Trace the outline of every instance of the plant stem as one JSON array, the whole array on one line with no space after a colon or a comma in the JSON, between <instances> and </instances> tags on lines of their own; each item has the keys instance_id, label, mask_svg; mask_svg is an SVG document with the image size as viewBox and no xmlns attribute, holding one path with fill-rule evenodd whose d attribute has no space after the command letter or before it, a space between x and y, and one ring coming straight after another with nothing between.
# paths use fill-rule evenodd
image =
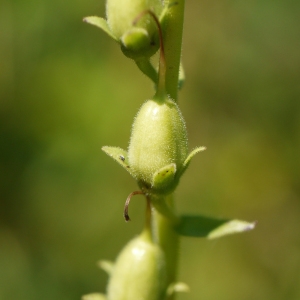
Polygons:
<instances>
[{"instance_id":1,"label":"plant stem","mask_svg":"<svg viewBox=\"0 0 300 300\"><path fill-rule=\"evenodd\" d=\"M177 267L178 262L179 238L178 234L174 230L174 223L176 219L167 217L156 210L158 209L153 208L153 225L154 239L160 246L165 253L167 274L167 287L176 281ZM164 198L159 199L159 201L166 203L172 211L174 208L174 204L173 193ZM174 294L169 296L168 300L174 299Z\"/></svg>"},{"instance_id":2,"label":"plant stem","mask_svg":"<svg viewBox=\"0 0 300 300\"><path fill-rule=\"evenodd\" d=\"M184 10L185 0L178 0L173 4L170 0L166 0L164 5L169 6L169 11L162 25L164 32L164 49L166 70L165 79L166 91L174 101L178 101L178 91L179 73L181 54L182 37L183 31ZM164 215L157 210L154 204L153 213L153 227L156 241L164 251L166 259L167 277L167 285L175 283L176 279L178 260L179 237L174 230L174 222L176 222L176 217L174 218ZM162 203L167 204L172 214L174 211L174 201L173 194L172 194L158 200L160 201L155 203ZM173 293L167 300L171 300L175 298Z\"/></svg>"},{"instance_id":3,"label":"plant stem","mask_svg":"<svg viewBox=\"0 0 300 300\"><path fill-rule=\"evenodd\" d=\"M165 19L163 26L165 35L164 38L165 55L167 71L166 69L166 90L170 97L177 102L178 98L178 83L179 71L181 55L181 50L183 29L184 11L185 0L179 0L173 3L171 0L167 0L169 1L165 1L165 5L170 5L168 14Z\"/></svg>"},{"instance_id":4,"label":"plant stem","mask_svg":"<svg viewBox=\"0 0 300 300\"><path fill-rule=\"evenodd\" d=\"M143 59L139 59L135 60L135 62L139 69L155 83L153 84L156 84L158 80L158 76L157 72L151 63L149 59L141 58Z\"/></svg>"}]
</instances>

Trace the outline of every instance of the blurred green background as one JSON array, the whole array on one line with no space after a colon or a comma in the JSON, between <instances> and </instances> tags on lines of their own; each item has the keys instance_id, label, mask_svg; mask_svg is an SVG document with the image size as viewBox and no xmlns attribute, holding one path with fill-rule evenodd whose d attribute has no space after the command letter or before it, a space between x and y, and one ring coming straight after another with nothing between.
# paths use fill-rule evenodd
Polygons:
<instances>
[{"instance_id":1,"label":"blurred green background","mask_svg":"<svg viewBox=\"0 0 300 300\"><path fill-rule=\"evenodd\" d=\"M99 30L81 22L84 16L95 15L104 16L104 1L2 0L0 4L0 269L0 299L23 299L63 300L80 299L82 294L105 290L107 275L95 266L98 259L114 259L125 243L140 231L143 223L144 203L137 198L130 204L132 223L125 224L122 215L124 202L128 194L137 188L130 176L100 150L103 145L127 147L133 118L143 101L153 95L152 83L137 70L133 62L123 56L118 46ZM190 294L180 295L177 299L232 300L287 300L300 299L300 34L300 1L207 1L187 1L184 32L183 57L186 74L186 83L180 94L180 104L187 123L191 147L206 145L208 150L194 159L176 194L178 211L182 213L196 213L219 217L259 220L257 228L252 232L211 241L182 237L179 280L186 282L192 287Z\"/></svg>"}]
</instances>

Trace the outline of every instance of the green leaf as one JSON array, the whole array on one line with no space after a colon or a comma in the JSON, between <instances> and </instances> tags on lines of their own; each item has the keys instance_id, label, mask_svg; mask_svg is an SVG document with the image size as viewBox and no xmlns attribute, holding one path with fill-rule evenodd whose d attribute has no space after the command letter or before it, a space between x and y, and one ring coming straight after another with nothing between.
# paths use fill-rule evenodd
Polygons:
<instances>
[{"instance_id":1,"label":"green leaf","mask_svg":"<svg viewBox=\"0 0 300 300\"><path fill-rule=\"evenodd\" d=\"M218 219L202 216L185 215L181 217L179 222L175 228L178 233L183 236L196 237L205 237L209 239L219 238L226 235L248 231L254 229L256 223L254 222L250 223L245 221L238 220L234 220Z\"/></svg>"},{"instance_id":2,"label":"green leaf","mask_svg":"<svg viewBox=\"0 0 300 300\"><path fill-rule=\"evenodd\" d=\"M130 165L129 167L128 160L127 151L122 149L122 148L117 147L106 146L102 147L102 149L107 155L111 157L131 174Z\"/></svg>"},{"instance_id":3,"label":"green leaf","mask_svg":"<svg viewBox=\"0 0 300 300\"><path fill-rule=\"evenodd\" d=\"M86 17L82 20L85 22L95 26L101 29L106 33L112 38L116 41L118 41L118 39L114 36L109 27L106 20L100 17L94 16L88 16L90 17Z\"/></svg>"},{"instance_id":4,"label":"green leaf","mask_svg":"<svg viewBox=\"0 0 300 300\"><path fill-rule=\"evenodd\" d=\"M240 220L231 220L211 231L208 236L209 239L213 239L221 237L226 235L244 232L249 231L255 228L256 224L256 222L252 222L252 223Z\"/></svg>"}]
</instances>

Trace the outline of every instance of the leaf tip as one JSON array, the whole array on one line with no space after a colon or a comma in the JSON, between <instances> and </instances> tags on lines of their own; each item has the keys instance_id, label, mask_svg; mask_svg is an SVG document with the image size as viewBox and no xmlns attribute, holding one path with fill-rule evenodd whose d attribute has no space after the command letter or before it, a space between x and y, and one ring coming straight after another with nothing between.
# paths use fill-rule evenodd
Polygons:
<instances>
[{"instance_id":1,"label":"leaf tip","mask_svg":"<svg viewBox=\"0 0 300 300\"><path fill-rule=\"evenodd\" d=\"M257 221L252 222L248 222L239 220L232 220L225 223L209 233L207 237L209 239L213 239L221 237L227 235L238 233L246 232L254 229L257 223Z\"/></svg>"},{"instance_id":2,"label":"leaf tip","mask_svg":"<svg viewBox=\"0 0 300 300\"><path fill-rule=\"evenodd\" d=\"M250 223L248 223L248 226L245 226L244 231L249 231L255 229L256 225L257 225L258 221L254 221Z\"/></svg>"}]
</instances>

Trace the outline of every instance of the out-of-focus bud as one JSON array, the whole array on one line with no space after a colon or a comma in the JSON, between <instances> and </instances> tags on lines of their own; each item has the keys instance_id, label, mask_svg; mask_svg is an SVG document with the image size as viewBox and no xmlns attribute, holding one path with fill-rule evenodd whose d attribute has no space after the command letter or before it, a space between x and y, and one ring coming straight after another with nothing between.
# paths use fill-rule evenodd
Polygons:
<instances>
[{"instance_id":1,"label":"out-of-focus bud","mask_svg":"<svg viewBox=\"0 0 300 300\"><path fill-rule=\"evenodd\" d=\"M158 29L153 19L150 15L145 16L139 20L136 25L132 24L139 15L147 10L151 10L158 16L160 15L163 9L162 2L159 0L107 0L106 6L107 24L115 38L121 43L121 48L124 54L129 57L135 59L150 57L159 49L159 40Z\"/></svg>"},{"instance_id":2,"label":"out-of-focus bud","mask_svg":"<svg viewBox=\"0 0 300 300\"><path fill-rule=\"evenodd\" d=\"M107 295L107 300L131 300L135 299L152 300L158 300L163 299L166 292L166 280L165 259L164 254L158 245L154 244L148 234L142 233L142 234L129 242L121 252L118 257L115 264L108 284Z\"/></svg>"}]
</instances>

